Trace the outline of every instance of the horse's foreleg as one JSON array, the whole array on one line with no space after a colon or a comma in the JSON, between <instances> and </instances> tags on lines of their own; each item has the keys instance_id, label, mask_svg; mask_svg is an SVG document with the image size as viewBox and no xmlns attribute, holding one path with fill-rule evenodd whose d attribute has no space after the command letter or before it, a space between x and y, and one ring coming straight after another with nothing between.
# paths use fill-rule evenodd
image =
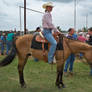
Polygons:
<instances>
[{"instance_id":1,"label":"horse's foreleg","mask_svg":"<svg viewBox=\"0 0 92 92\"><path fill-rule=\"evenodd\" d=\"M57 60L57 77L56 82L56 86L58 86L58 88L61 88L61 84L64 89L65 86L62 79L63 75L63 72L64 62L58 62Z\"/></svg>"},{"instance_id":2,"label":"horse's foreleg","mask_svg":"<svg viewBox=\"0 0 92 92\"><path fill-rule=\"evenodd\" d=\"M60 73L60 84L61 84L64 89L65 87L65 86L62 79L63 75L63 69Z\"/></svg>"},{"instance_id":3,"label":"horse's foreleg","mask_svg":"<svg viewBox=\"0 0 92 92\"><path fill-rule=\"evenodd\" d=\"M59 84L60 75L58 70L57 73L56 85L59 89L60 87L60 82Z\"/></svg>"},{"instance_id":4,"label":"horse's foreleg","mask_svg":"<svg viewBox=\"0 0 92 92\"><path fill-rule=\"evenodd\" d=\"M21 86L22 87L26 87L25 81L24 80L24 76L23 72L25 64L26 64L28 57L22 58L23 57L19 57L19 62L18 66L19 78Z\"/></svg>"}]
</instances>

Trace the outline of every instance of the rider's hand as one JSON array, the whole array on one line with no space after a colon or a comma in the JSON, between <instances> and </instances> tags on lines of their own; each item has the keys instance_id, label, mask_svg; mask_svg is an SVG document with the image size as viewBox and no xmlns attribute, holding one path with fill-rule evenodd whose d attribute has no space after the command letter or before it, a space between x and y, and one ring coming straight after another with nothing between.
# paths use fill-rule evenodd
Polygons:
<instances>
[{"instance_id":1,"label":"rider's hand","mask_svg":"<svg viewBox=\"0 0 92 92\"><path fill-rule=\"evenodd\" d=\"M56 36L57 35L63 34L59 31L55 32Z\"/></svg>"}]
</instances>

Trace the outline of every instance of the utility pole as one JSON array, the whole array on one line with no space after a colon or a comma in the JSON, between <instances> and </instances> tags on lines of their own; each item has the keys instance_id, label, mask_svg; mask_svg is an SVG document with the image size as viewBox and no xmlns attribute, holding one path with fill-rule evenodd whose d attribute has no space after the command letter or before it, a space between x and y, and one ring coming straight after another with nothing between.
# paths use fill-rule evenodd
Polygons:
<instances>
[{"instance_id":1,"label":"utility pole","mask_svg":"<svg viewBox=\"0 0 92 92\"><path fill-rule=\"evenodd\" d=\"M24 34L26 34L26 0L24 0Z\"/></svg>"},{"instance_id":2,"label":"utility pole","mask_svg":"<svg viewBox=\"0 0 92 92\"><path fill-rule=\"evenodd\" d=\"M19 21L20 25L19 24L20 28L20 32L22 30L22 26L21 19L21 10L22 8L27 10L36 12L41 14L45 14L43 12L36 10L28 8L24 8L23 6L19 6L19 19L20 17ZM26 14L24 12L24 17L25 15L24 20L24 34L26 34Z\"/></svg>"},{"instance_id":3,"label":"utility pole","mask_svg":"<svg viewBox=\"0 0 92 92\"><path fill-rule=\"evenodd\" d=\"M19 18L20 22L19 21L20 24L20 32L22 30L21 25L21 6L19 6L19 14L20 20Z\"/></svg>"},{"instance_id":4,"label":"utility pole","mask_svg":"<svg viewBox=\"0 0 92 92\"><path fill-rule=\"evenodd\" d=\"M74 0L74 28L76 31L76 0Z\"/></svg>"},{"instance_id":5,"label":"utility pole","mask_svg":"<svg viewBox=\"0 0 92 92\"><path fill-rule=\"evenodd\" d=\"M86 16L86 29L88 29L88 13Z\"/></svg>"}]
</instances>

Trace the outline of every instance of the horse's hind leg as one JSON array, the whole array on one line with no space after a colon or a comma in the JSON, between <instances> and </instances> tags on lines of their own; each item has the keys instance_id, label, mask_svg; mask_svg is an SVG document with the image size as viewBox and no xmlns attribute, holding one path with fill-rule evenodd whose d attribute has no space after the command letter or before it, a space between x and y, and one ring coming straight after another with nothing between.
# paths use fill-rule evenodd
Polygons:
<instances>
[{"instance_id":1,"label":"horse's hind leg","mask_svg":"<svg viewBox=\"0 0 92 92\"><path fill-rule=\"evenodd\" d=\"M23 73L24 67L27 61L28 57L29 56L24 56L26 57L19 57L18 70L19 74L19 78L21 86L22 87L26 87L26 85L24 79L24 74Z\"/></svg>"},{"instance_id":2,"label":"horse's hind leg","mask_svg":"<svg viewBox=\"0 0 92 92\"><path fill-rule=\"evenodd\" d=\"M58 88L61 88L61 84L64 89L65 86L62 79L63 75L64 62L62 61L57 61L57 77L56 82L56 86L58 86Z\"/></svg>"}]
</instances>

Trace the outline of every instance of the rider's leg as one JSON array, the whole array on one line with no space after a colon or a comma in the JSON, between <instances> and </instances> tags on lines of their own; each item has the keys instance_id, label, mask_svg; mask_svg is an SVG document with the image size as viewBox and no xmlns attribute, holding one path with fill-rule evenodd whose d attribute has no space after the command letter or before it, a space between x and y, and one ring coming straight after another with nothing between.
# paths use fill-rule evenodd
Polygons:
<instances>
[{"instance_id":1,"label":"rider's leg","mask_svg":"<svg viewBox=\"0 0 92 92\"><path fill-rule=\"evenodd\" d=\"M56 49L57 43L52 34L51 30L43 30L45 31L44 34L45 38L49 41L51 45L49 50L48 57L48 63L52 63L53 61L54 56Z\"/></svg>"}]
</instances>

